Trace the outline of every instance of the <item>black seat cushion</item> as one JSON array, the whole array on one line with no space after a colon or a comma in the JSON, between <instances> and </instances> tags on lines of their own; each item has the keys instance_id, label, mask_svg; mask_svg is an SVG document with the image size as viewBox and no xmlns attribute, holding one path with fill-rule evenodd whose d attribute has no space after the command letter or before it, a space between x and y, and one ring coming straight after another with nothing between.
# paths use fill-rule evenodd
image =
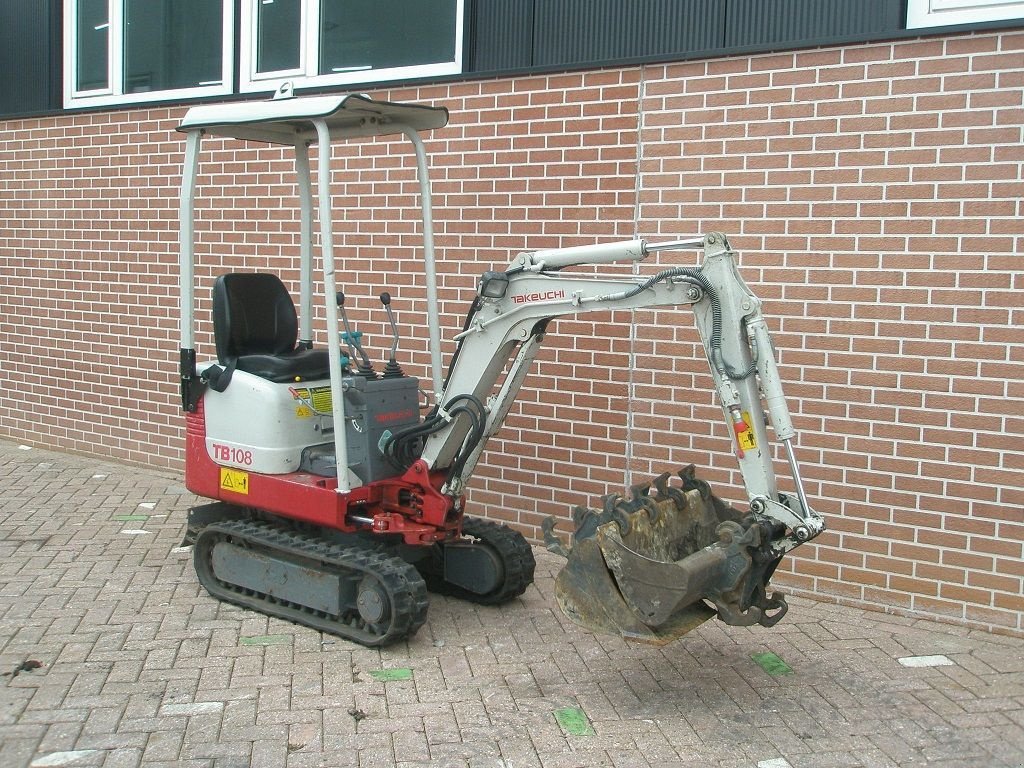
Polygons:
<instances>
[{"instance_id":1,"label":"black seat cushion","mask_svg":"<svg viewBox=\"0 0 1024 768\"><path fill-rule=\"evenodd\" d=\"M326 350L314 350L300 349L281 355L270 355L256 354L240 356L236 362L236 368L273 382L293 382L329 378L328 354Z\"/></svg>"},{"instance_id":2,"label":"black seat cushion","mask_svg":"<svg viewBox=\"0 0 1024 768\"><path fill-rule=\"evenodd\" d=\"M213 314L215 342L219 364L228 366L233 360L237 369L277 382L327 378L329 374L327 350L297 349L298 323L294 304L284 285L276 275L261 273L229 273L216 278L213 289Z\"/></svg>"}]
</instances>

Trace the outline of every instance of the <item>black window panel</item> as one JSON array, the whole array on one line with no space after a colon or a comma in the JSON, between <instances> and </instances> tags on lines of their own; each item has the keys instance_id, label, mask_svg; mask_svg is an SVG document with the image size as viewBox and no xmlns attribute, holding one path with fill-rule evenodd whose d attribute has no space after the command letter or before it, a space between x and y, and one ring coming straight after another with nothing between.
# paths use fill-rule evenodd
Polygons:
<instances>
[{"instance_id":1,"label":"black window panel","mask_svg":"<svg viewBox=\"0 0 1024 768\"><path fill-rule=\"evenodd\" d=\"M321 8L320 51L320 74L447 62L454 61L456 0L323 0Z\"/></svg>"},{"instance_id":2,"label":"black window panel","mask_svg":"<svg viewBox=\"0 0 1024 768\"><path fill-rule=\"evenodd\" d=\"M533 65L534 8L535 0L476 0L474 7L474 24L472 32L472 70L480 72L508 69L524 69Z\"/></svg>"},{"instance_id":3,"label":"black window panel","mask_svg":"<svg viewBox=\"0 0 1024 768\"><path fill-rule=\"evenodd\" d=\"M76 90L83 91L104 89L109 86L108 73L109 45L109 21L107 0L79 0L77 7L76 42L77 46L76 67Z\"/></svg>"},{"instance_id":4,"label":"black window panel","mask_svg":"<svg viewBox=\"0 0 1024 768\"><path fill-rule=\"evenodd\" d=\"M721 46L725 7L725 0L571 0L536 0L534 66L553 66L646 57L656 57L715 48Z\"/></svg>"},{"instance_id":5,"label":"black window panel","mask_svg":"<svg viewBox=\"0 0 1024 768\"><path fill-rule=\"evenodd\" d=\"M222 3L211 0L125 0L124 65L124 92L131 93L193 87L222 81L223 18Z\"/></svg>"},{"instance_id":6,"label":"black window panel","mask_svg":"<svg viewBox=\"0 0 1024 768\"><path fill-rule=\"evenodd\" d=\"M730 48L790 43L798 43L811 45L835 39L846 39L898 30L902 25L902 9L904 0L728 0L724 46Z\"/></svg>"},{"instance_id":7,"label":"black window panel","mask_svg":"<svg viewBox=\"0 0 1024 768\"><path fill-rule=\"evenodd\" d=\"M0 72L4 72L4 82L0 89L0 115L8 115L47 111L59 107L59 90L55 87L60 78L60 61L55 42L59 34L59 9L53 0L0 0Z\"/></svg>"},{"instance_id":8,"label":"black window panel","mask_svg":"<svg viewBox=\"0 0 1024 768\"><path fill-rule=\"evenodd\" d=\"M268 2L260 2L257 6L257 72L261 73L296 69L300 67L301 0L272 0Z\"/></svg>"}]
</instances>

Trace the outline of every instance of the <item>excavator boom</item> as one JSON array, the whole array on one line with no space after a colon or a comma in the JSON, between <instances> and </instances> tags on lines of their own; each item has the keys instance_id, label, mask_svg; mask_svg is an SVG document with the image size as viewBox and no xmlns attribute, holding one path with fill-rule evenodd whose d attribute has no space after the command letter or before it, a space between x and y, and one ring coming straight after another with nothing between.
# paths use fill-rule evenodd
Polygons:
<instances>
[{"instance_id":1,"label":"excavator boom","mask_svg":"<svg viewBox=\"0 0 1024 768\"><path fill-rule=\"evenodd\" d=\"M824 519L809 507L792 446L795 437L761 306L738 272L734 253L722 233L710 233L704 237L652 245L640 240L520 254L505 272L485 273L437 403L434 424L418 457L429 471L447 470L443 494L461 495L488 438L500 428L553 319L592 311L688 305L692 308L745 487L749 508L741 512L720 501L689 467L680 472L681 484L673 486L666 475L632 488L630 497L605 496L599 509L575 508L573 545L567 548L556 538L553 518L544 525L548 547L569 559L557 581L556 595L565 614L587 627L658 643L677 636L715 614L728 623L772 625L786 612L785 599L767 594L768 580L784 554L824 531ZM563 272L570 267L641 259L658 250L702 249L701 266L667 268L647 278L593 277ZM773 466L774 441L782 442L796 494L779 491ZM398 457L408 452L399 433L384 450Z\"/></svg>"}]
</instances>

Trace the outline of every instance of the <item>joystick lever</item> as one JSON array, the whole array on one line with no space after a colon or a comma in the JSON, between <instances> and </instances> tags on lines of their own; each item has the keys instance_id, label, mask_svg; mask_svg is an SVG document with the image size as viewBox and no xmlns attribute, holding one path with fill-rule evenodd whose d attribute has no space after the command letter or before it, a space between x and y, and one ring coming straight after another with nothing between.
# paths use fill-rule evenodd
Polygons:
<instances>
[{"instance_id":1,"label":"joystick lever","mask_svg":"<svg viewBox=\"0 0 1024 768\"><path fill-rule=\"evenodd\" d=\"M394 378L404 376L404 372L400 365L396 362L396 354L400 338L391 304L391 295L387 292L380 293L380 300L386 311L392 332L393 340L388 360L385 367L383 375L384 378Z\"/></svg>"},{"instance_id":2,"label":"joystick lever","mask_svg":"<svg viewBox=\"0 0 1024 768\"><path fill-rule=\"evenodd\" d=\"M362 333L358 331L353 331L350 325L345 308L345 294L339 290L337 294L337 303L345 330L340 336L349 348L351 353L350 357L355 360L358 352L359 361L357 365L359 374L371 378L376 377L376 373L368 356L360 341Z\"/></svg>"}]
</instances>

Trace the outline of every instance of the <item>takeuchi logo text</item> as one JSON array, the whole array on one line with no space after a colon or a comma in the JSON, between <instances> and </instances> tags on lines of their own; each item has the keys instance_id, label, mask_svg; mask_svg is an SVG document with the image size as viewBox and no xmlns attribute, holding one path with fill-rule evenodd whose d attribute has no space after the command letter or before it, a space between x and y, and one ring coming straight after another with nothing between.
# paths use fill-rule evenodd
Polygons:
<instances>
[{"instance_id":1,"label":"takeuchi logo text","mask_svg":"<svg viewBox=\"0 0 1024 768\"><path fill-rule=\"evenodd\" d=\"M558 290L551 290L544 292L538 292L518 295L514 295L510 298L514 304L521 304L565 298L565 292L563 288Z\"/></svg>"}]
</instances>

